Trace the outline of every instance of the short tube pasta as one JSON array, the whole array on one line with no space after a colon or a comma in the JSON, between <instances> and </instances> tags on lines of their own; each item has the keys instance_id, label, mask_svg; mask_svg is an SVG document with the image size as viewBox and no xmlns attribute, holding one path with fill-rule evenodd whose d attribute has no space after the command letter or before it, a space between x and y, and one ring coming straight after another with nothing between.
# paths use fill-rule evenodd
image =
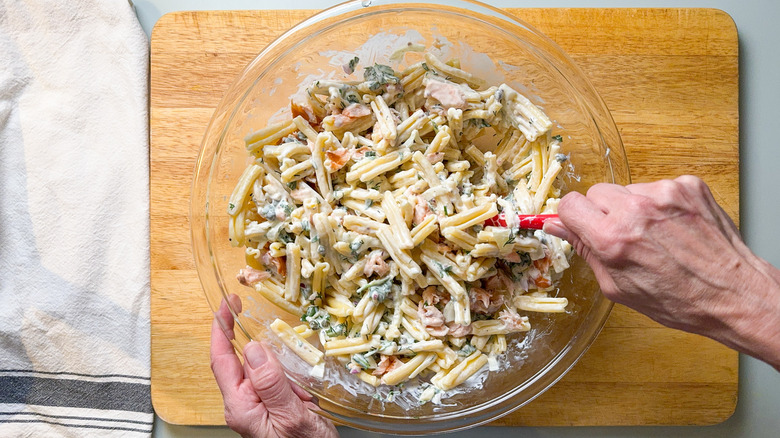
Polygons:
<instances>
[{"instance_id":1,"label":"short tube pasta","mask_svg":"<svg viewBox=\"0 0 780 438\"><path fill-rule=\"evenodd\" d=\"M553 292L555 282L569 265L572 245L547 234L518 229L515 213L555 213L564 178L571 170L561 136L552 134L553 123L538 107L509 84L490 84L462 68L456 60L441 60L433 54L406 50L400 56L417 56L420 61L400 71L381 63L362 67L363 81L326 79L307 84L305 101L292 104L289 119L248 134L245 148L254 159L238 180L228 202L230 244L245 247L247 265L236 278L271 303L300 318L302 324L293 328L279 318L270 325L271 331L313 369L312 376L322 376L325 365L338 364L371 388L421 379L427 386L419 401L430 402L484 370L499 373L504 356L531 327L528 312L564 313L569 301ZM482 223L500 213L510 216L505 227L485 227ZM489 147L473 140L479 137L496 139Z\"/></svg>"}]
</instances>

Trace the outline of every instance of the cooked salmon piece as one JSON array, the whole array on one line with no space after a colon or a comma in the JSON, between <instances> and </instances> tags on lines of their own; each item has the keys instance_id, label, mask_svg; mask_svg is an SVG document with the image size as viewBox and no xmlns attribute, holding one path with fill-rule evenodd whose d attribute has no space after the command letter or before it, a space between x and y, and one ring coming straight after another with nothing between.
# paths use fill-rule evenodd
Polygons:
<instances>
[{"instance_id":1,"label":"cooked salmon piece","mask_svg":"<svg viewBox=\"0 0 780 438\"><path fill-rule=\"evenodd\" d=\"M388 253L381 249L376 249L369 253L363 273L366 277L370 277L371 275L376 274L381 277L385 276L389 273L390 269L389 265L384 260Z\"/></svg>"},{"instance_id":2,"label":"cooked salmon piece","mask_svg":"<svg viewBox=\"0 0 780 438\"><path fill-rule=\"evenodd\" d=\"M271 277L270 273L266 271L261 271L253 268L249 266L244 267L246 268L240 270L236 277L239 282L243 285L248 286L252 286Z\"/></svg>"}]
</instances>

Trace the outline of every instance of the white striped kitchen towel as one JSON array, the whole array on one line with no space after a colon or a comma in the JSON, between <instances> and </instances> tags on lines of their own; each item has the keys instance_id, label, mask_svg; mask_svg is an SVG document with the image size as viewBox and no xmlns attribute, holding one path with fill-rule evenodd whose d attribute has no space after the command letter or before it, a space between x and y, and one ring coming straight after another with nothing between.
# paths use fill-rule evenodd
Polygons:
<instances>
[{"instance_id":1,"label":"white striped kitchen towel","mask_svg":"<svg viewBox=\"0 0 780 438\"><path fill-rule=\"evenodd\" d=\"M150 393L149 309L148 130L147 98L148 42L127 0L0 0L0 437L151 437L153 418Z\"/></svg>"}]
</instances>

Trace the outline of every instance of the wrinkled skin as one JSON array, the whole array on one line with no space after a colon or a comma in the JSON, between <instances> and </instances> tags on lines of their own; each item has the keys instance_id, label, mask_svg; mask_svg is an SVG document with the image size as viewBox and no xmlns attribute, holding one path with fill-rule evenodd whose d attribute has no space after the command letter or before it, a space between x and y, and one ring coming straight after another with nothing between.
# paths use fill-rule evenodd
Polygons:
<instances>
[{"instance_id":1,"label":"wrinkled skin","mask_svg":"<svg viewBox=\"0 0 780 438\"><path fill-rule=\"evenodd\" d=\"M752 253L743 242L736 227L725 212L718 206L706 184L697 177L683 176L676 179L624 186L597 183L584 195L573 192L566 195L559 204L559 220L546 223L544 231L568 240L592 268L605 296L613 301L630 307L669 327L704 335L763 360L780 369L780 277L779 271Z\"/></svg>"},{"instance_id":2,"label":"wrinkled skin","mask_svg":"<svg viewBox=\"0 0 780 438\"><path fill-rule=\"evenodd\" d=\"M544 231L568 240L591 267L606 297L643 313L667 326L704 335L765 361L780 370L780 277L779 271L752 253L742 241L738 231L726 213L718 206L706 185L696 177L685 176L672 180L624 186L601 184L593 186L586 195L573 192L566 195L559 204L559 221L547 221ZM232 347L233 319L224 303L215 316L212 331L211 366L224 399L227 425L245 437L304 437L331 438L339 436L331 422L313 412L318 409L309 395L286 379L278 361L270 350L255 341L245 346L245 365L241 364ZM240 310L240 301L233 295L230 306ZM256 364L260 350L265 360L260 366Z\"/></svg>"},{"instance_id":3,"label":"wrinkled skin","mask_svg":"<svg viewBox=\"0 0 780 438\"><path fill-rule=\"evenodd\" d=\"M339 435L332 423L315 412L319 409L310 395L287 379L278 360L271 349L253 340L244 347L244 365L239 359L230 341L233 337L233 319L224 301L213 319L211 338L211 367L224 400L226 424L244 438L335 438ZM240 310L240 299L235 295L230 297L232 308Z\"/></svg>"}]
</instances>

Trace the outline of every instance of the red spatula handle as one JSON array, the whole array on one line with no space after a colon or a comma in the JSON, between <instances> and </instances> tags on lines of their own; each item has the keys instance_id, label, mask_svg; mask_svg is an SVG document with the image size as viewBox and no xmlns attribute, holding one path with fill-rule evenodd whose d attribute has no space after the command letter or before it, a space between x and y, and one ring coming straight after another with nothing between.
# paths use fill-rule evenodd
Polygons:
<instances>
[{"instance_id":1,"label":"red spatula handle","mask_svg":"<svg viewBox=\"0 0 780 438\"><path fill-rule=\"evenodd\" d=\"M545 222L550 219L559 217L557 214L522 215L517 215L519 222L519 227L522 229L526 229L541 230ZM500 214L485 221L485 226L491 226L506 227L507 225L505 219L504 214Z\"/></svg>"}]
</instances>

